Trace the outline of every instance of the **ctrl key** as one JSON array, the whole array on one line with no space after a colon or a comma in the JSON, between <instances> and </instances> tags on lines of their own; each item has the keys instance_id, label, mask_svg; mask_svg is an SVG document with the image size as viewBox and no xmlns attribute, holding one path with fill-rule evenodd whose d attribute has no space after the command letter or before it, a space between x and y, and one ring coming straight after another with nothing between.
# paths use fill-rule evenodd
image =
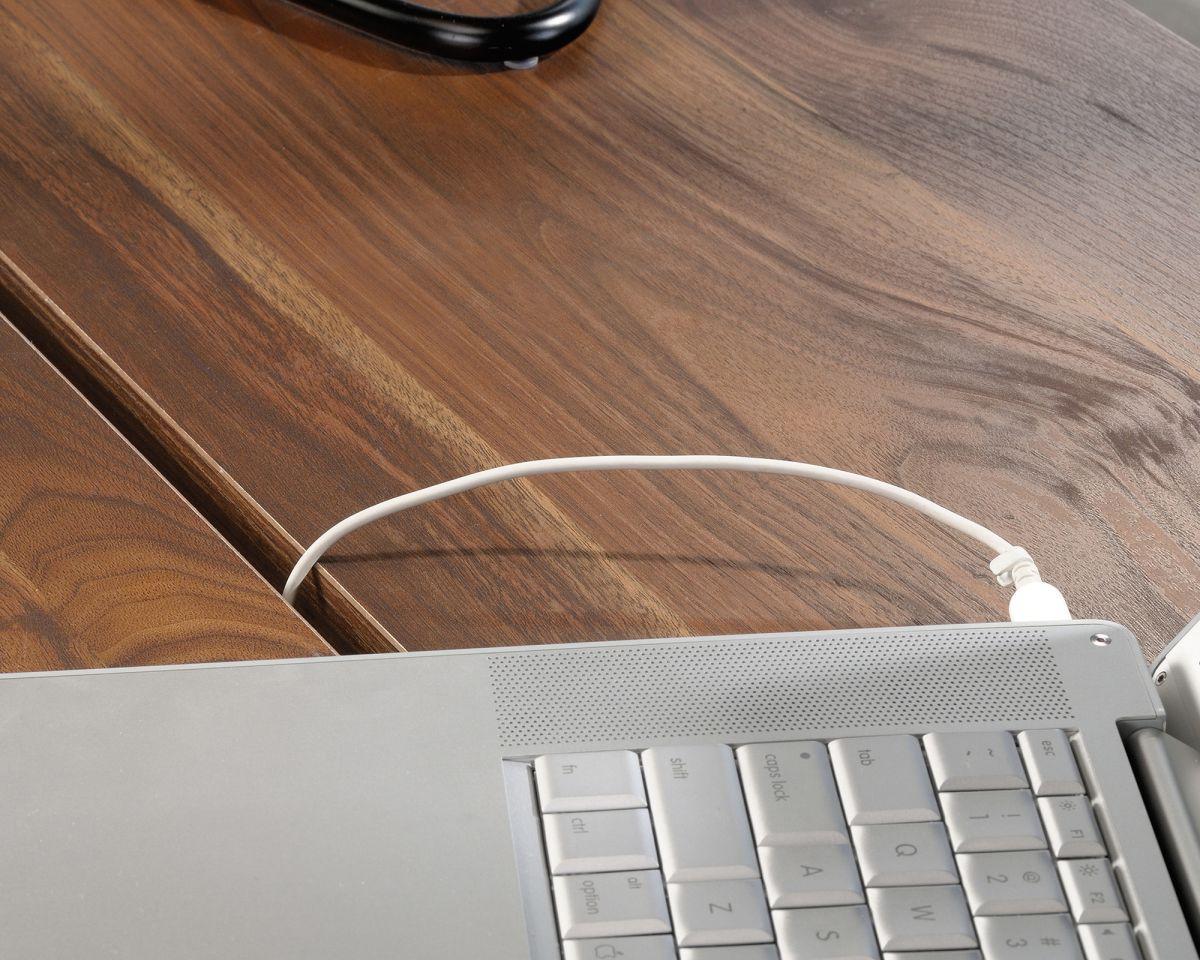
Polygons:
<instances>
[{"instance_id":1,"label":"ctrl key","mask_svg":"<svg viewBox=\"0 0 1200 960\"><path fill-rule=\"evenodd\" d=\"M593 938L634 937L669 933L671 929L661 871L654 870L616 873L585 874L554 877L552 883L562 940L579 940Z\"/></svg>"},{"instance_id":2,"label":"ctrl key","mask_svg":"<svg viewBox=\"0 0 1200 960\"><path fill-rule=\"evenodd\" d=\"M676 960L676 952L673 938L668 935L638 937L620 937L604 939L571 940L564 942L564 960Z\"/></svg>"}]
</instances>

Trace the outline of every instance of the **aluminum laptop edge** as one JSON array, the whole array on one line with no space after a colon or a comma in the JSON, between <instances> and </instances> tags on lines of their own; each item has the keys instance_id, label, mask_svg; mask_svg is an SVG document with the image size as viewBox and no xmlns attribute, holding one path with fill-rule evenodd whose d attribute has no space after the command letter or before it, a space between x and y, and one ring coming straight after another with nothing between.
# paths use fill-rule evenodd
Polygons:
<instances>
[{"instance_id":1,"label":"aluminum laptop edge","mask_svg":"<svg viewBox=\"0 0 1200 960\"><path fill-rule=\"evenodd\" d=\"M547 960L560 957L529 761L539 755L717 742L731 745L886 734L1062 728L1071 735L1145 960L1194 960L1198 955L1149 810L1158 802L1138 785L1130 745L1161 734L1165 713L1134 637L1115 623L1077 621L1043 625L991 624L694 638L224 664L4 675L0 681L0 957L16 960L331 960ZM1151 775L1152 793L1171 778L1161 769Z\"/></svg>"}]
</instances>

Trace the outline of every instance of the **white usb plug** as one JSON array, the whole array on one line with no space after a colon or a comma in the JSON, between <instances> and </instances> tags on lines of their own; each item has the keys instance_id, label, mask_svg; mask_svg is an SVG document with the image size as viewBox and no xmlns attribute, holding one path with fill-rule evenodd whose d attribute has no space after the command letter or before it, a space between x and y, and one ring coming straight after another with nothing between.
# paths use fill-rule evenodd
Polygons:
<instances>
[{"instance_id":1,"label":"white usb plug","mask_svg":"<svg viewBox=\"0 0 1200 960\"><path fill-rule=\"evenodd\" d=\"M1014 546L1003 551L990 562L989 567L1001 586L1013 585L1014 591L1009 601L1009 614L1011 622L1039 622L1068 620L1072 619L1066 600L1057 588L1041 579L1037 566L1024 548Z\"/></svg>"}]
</instances>

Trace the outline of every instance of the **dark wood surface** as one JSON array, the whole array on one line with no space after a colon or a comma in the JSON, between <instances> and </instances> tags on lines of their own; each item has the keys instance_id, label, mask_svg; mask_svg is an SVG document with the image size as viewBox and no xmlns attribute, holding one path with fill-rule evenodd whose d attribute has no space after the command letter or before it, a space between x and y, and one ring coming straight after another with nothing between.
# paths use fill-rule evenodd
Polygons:
<instances>
[{"instance_id":1,"label":"dark wood surface","mask_svg":"<svg viewBox=\"0 0 1200 960\"><path fill-rule=\"evenodd\" d=\"M332 651L196 513L0 315L0 533L0 671L76 668L319 655Z\"/></svg>"},{"instance_id":2,"label":"dark wood surface","mask_svg":"<svg viewBox=\"0 0 1200 960\"><path fill-rule=\"evenodd\" d=\"M420 59L343 31L277 1L4 0L0 5L0 241L13 319L134 434L149 400L157 414L136 442L278 584L301 545L342 515L385 496L511 459L603 452L727 452L806 458L899 481L979 519L1031 549L1080 614L1126 621L1154 651L1194 612L1200 579L1200 333L1195 323L1200 292L1200 53L1119 2L784 0L610 0L584 40L528 73L478 72ZM512 485L406 515L347 540L304 608L339 646L374 650L1001 618L1004 600L970 546L886 505L781 479L594 477ZM63 311L40 311L40 287Z\"/></svg>"}]
</instances>

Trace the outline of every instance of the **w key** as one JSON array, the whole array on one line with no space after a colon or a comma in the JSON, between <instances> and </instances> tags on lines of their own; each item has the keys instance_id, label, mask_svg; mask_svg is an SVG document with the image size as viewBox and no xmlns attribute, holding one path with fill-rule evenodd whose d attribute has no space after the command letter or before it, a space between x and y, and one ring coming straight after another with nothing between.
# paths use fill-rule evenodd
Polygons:
<instances>
[{"instance_id":1,"label":"w key","mask_svg":"<svg viewBox=\"0 0 1200 960\"><path fill-rule=\"evenodd\" d=\"M941 950L971 948L977 946L974 925L961 889L956 886L930 886L877 889L868 890L868 895L882 949L888 951Z\"/></svg>"}]
</instances>

